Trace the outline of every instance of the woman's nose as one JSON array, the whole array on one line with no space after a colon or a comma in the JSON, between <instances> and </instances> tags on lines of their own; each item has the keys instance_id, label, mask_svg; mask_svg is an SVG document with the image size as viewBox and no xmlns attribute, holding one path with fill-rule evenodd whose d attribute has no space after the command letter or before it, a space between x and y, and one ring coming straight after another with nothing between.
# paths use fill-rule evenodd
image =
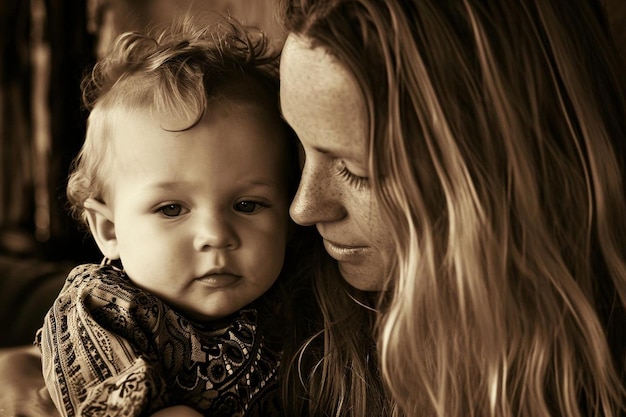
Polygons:
<instances>
[{"instance_id":1,"label":"woman's nose","mask_svg":"<svg viewBox=\"0 0 626 417\"><path fill-rule=\"evenodd\" d=\"M196 233L194 241L194 246L196 250L201 251L211 249L227 249L229 250L236 249L240 244L239 238L234 228L225 216L220 216L212 215L206 217L199 222L196 229Z\"/></svg>"},{"instance_id":2,"label":"woman's nose","mask_svg":"<svg viewBox=\"0 0 626 417\"><path fill-rule=\"evenodd\" d=\"M337 189L337 184L333 183L332 173L321 169L316 170L311 168L306 162L303 170L300 183L296 194L290 206L290 215L295 222L304 226L336 221L342 219L347 214L341 198L341 194Z\"/></svg>"}]
</instances>

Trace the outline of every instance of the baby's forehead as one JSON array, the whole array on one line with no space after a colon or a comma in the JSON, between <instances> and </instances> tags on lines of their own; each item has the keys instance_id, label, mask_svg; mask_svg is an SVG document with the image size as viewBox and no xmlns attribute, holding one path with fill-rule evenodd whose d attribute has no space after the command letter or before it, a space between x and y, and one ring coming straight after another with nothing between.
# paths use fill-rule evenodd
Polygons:
<instances>
[{"instance_id":1,"label":"baby's forehead","mask_svg":"<svg viewBox=\"0 0 626 417\"><path fill-rule=\"evenodd\" d=\"M202 124L219 122L237 124L244 122L257 127L259 132L269 132L277 142L271 144L283 147L284 143L280 138L290 138L290 131L280 114L278 102L278 91L268 81L245 74L236 76L206 81L204 100L200 100L196 93L189 95L167 96L162 92L149 91L147 84L133 86L130 82L125 91L110 91L111 96L96 105L90 116L90 128L94 137L111 143L117 142L116 137L132 126L143 125L147 128L181 133L195 129ZM107 145L102 145L102 150L111 153L111 148ZM116 144L112 148L123 149L124 144Z\"/></svg>"}]
</instances>

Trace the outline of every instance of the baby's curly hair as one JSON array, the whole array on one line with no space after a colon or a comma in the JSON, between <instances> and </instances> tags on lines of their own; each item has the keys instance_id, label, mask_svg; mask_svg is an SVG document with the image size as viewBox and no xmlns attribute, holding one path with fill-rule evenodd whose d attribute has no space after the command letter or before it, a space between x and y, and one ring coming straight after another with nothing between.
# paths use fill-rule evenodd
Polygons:
<instances>
[{"instance_id":1,"label":"baby's curly hair","mask_svg":"<svg viewBox=\"0 0 626 417\"><path fill-rule=\"evenodd\" d=\"M73 163L67 189L70 213L86 227L87 221L83 204L89 198L103 200L107 192L105 179L111 168L109 142L118 114L142 110L163 114L188 122L181 130L186 130L196 125L202 118L210 101L230 96L227 89L235 87L238 78L253 79L275 104L278 118L278 57L281 52L271 49L267 38L261 31L242 25L234 19L213 15L180 16L166 29L153 28L145 32L126 32L119 36L108 55L96 63L81 83L83 104L90 112L84 145Z\"/></svg>"}]
</instances>

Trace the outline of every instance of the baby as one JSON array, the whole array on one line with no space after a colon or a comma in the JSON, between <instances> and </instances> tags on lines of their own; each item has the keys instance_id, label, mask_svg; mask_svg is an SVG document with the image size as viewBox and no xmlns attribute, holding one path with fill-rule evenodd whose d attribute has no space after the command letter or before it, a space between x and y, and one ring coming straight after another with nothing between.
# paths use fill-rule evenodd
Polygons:
<instances>
[{"instance_id":1,"label":"baby","mask_svg":"<svg viewBox=\"0 0 626 417\"><path fill-rule=\"evenodd\" d=\"M288 211L291 194L297 184L297 148L279 114L275 55L266 49L264 40L231 21L208 27L187 18L157 35L126 33L119 37L111 53L95 65L91 75L83 81L83 95L90 111L85 143L75 163L67 191L75 213L85 221L105 259L101 265L82 265L73 269L35 340L42 350L44 376L53 401L63 415L109 416L168 415L186 406L210 416L272 415L277 399L276 378L280 352L262 334L263 323L277 322L275 318L261 316L259 306L282 272L290 223Z\"/></svg>"}]
</instances>

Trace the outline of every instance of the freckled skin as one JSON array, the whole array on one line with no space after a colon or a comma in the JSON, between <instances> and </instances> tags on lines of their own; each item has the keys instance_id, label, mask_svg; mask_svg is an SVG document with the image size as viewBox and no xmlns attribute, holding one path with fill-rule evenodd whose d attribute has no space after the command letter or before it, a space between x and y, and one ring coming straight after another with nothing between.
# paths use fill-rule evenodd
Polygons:
<instances>
[{"instance_id":1,"label":"freckled skin","mask_svg":"<svg viewBox=\"0 0 626 417\"><path fill-rule=\"evenodd\" d=\"M354 287L364 290L378 290L382 288L388 263L394 251L391 237L382 224L379 211L368 186L359 186L345 174L345 170L359 177L369 177L368 157L368 137L365 102L352 75L322 48L311 49L305 38L290 33L283 50L280 68L281 74L281 104L283 115L299 136L306 155L300 186L290 209L291 217L298 223L304 225L315 225L325 240L329 254L338 260L342 276ZM349 254L332 249L332 243L338 246L356 249Z\"/></svg>"}]
</instances>

